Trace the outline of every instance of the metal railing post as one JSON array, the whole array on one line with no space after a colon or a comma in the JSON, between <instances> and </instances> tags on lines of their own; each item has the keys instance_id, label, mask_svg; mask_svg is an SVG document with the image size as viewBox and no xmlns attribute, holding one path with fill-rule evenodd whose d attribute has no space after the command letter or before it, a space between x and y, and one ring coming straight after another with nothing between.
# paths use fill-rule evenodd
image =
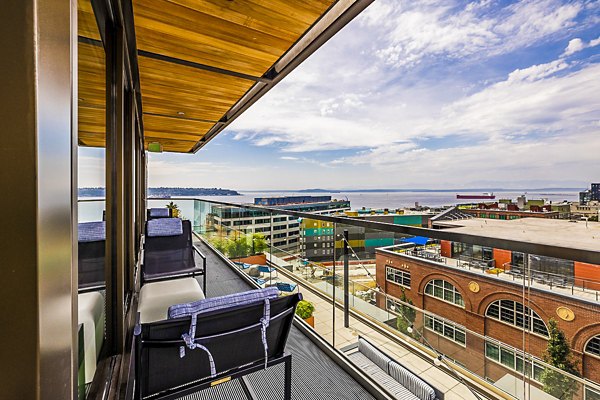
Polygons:
<instances>
[{"instance_id":1,"label":"metal railing post","mask_svg":"<svg viewBox=\"0 0 600 400\"><path fill-rule=\"evenodd\" d=\"M349 249L348 244L349 234L347 229L344 229L344 326L349 329ZM335 286L335 280L334 283Z\"/></svg>"}]
</instances>

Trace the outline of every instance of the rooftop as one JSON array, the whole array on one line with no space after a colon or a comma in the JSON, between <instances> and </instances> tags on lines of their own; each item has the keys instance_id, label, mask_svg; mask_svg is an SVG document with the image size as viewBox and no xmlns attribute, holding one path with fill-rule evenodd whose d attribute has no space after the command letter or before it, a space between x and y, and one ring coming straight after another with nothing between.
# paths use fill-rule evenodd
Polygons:
<instances>
[{"instance_id":1,"label":"rooftop","mask_svg":"<svg viewBox=\"0 0 600 400\"><path fill-rule=\"evenodd\" d=\"M436 227L455 232L469 234L498 239L515 240L532 243L556 246L569 247L582 250L597 251L600 247L600 223L596 222L574 221L555 219L525 218L510 220L502 220L475 218L450 221L436 222Z\"/></svg>"}]
</instances>

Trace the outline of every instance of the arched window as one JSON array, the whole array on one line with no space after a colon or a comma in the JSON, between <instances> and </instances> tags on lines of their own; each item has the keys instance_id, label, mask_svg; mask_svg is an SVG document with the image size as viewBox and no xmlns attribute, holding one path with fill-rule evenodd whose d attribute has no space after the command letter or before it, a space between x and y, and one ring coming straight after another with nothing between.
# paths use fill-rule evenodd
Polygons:
<instances>
[{"instance_id":1,"label":"arched window","mask_svg":"<svg viewBox=\"0 0 600 400\"><path fill-rule=\"evenodd\" d=\"M429 295L454 304L464 308L464 300L462 296L459 292L454 285L444 280L439 279L435 279L428 282L425 288L425 294Z\"/></svg>"},{"instance_id":2,"label":"arched window","mask_svg":"<svg viewBox=\"0 0 600 400\"><path fill-rule=\"evenodd\" d=\"M537 334L548 337L548 330L542 318L534 311L525 306L521 303L510 300L497 300L490 304L486 311L486 316L512 325L525 330L530 330Z\"/></svg>"},{"instance_id":3,"label":"arched window","mask_svg":"<svg viewBox=\"0 0 600 400\"><path fill-rule=\"evenodd\" d=\"M585 353L591 354L600 357L600 335L597 335L590 339L587 343L585 347Z\"/></svg>"}]
</instances>

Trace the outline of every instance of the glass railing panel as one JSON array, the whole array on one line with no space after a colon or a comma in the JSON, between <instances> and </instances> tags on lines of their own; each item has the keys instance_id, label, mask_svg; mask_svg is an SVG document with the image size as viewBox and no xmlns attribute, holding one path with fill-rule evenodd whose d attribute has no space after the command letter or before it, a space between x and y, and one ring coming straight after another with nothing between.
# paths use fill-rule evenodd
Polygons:
<instances>
[{"instance_id":1,"label":"glass railing panel","mask_svg":"<svg viewBox=\"0 0 600 400\"><path fill-rule=\"evenodd\" d=\"M195 224L195 202L193 199L183 198L177 198L149 198L147 201L147 208L169 208L173 210L173 215L183 219L190 220L193 227Z\"/></svg>"},{"instance_id":2,"label":"glass railing panel","mask_svg":"<svg viewBox=\"0 0 600 400\"><path fill-rule=\"evenodd\" d=\"M594 330L597 305L593 278L581 277L582 265L564 260L552 260L481 247L469 249L467 245L367 228L347 222L333 222L325 217L279 215L276 210L265 211L239 206L239 210L230 210L225 205L207 204L194 207L222 217L219 224L203 224L202 235L210 241L217 237L223 244L214 246L235 261L237 266L262 286L280 285L282 294L298 291L314 306L312 325L319 335L338 349L344 349L362 336L441 387L462 398L476 398L461 381L467 376L515 398L594 399L600 391L597 385L600 355L600 330ZM569 348L574 368L570 370L547 355L556 350L550 343L559 343L558 350ZM243 254L228 250L227 246L243 237L246 245ZM253 235L263 234L267 247L252 246ZM299 242L288 241L295 233L295 222L299 224ZM348 284L344 285L344 262L348 260ZM349 312L347 320L343 312L347 298ZM558 281L558 277L568 278L569 285ZM555 320L560 332L552 329ZM339 305L333 308L334 297Z\"/></svg>"},{"instance_id":3,"label":"glass railing panel","mask_svg":"<svg viewBox=\"0 0 600 400\"><path fill-rule=\"evenodd\" d=\"M78 222L80 223L84 222L103 221L105 217L105 199L95 199L83 198L78 200Z\"/></svg>"}]
</instances>

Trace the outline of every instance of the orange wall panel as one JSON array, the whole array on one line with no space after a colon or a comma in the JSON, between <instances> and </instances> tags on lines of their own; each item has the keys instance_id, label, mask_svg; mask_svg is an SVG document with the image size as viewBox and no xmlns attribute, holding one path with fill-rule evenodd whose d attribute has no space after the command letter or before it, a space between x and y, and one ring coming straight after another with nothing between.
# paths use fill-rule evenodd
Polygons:
<instances>
[{"instance_id":1,"label":"orange wall panel","mask_svg":"<svg viewBox=\"0 0 600 400\"><path fill-rule=\"evenodd\" d=\"M441 240L441 255L445 257L451 257L452 242L443 240Z\"/></svg>"},{"instance_id":2,"label":"orange wall panel","mask_svg":"<svg viewBox=\"0 0 600 400\"><path fill-rule=\"evenodd\" d=\"M575 262L574 265L575 284L581 286L585 285L585 288L596 290L600 290L600 265L591 264L580 262Z\"/></svg>"},{"instance_id":3,"label":"orange wall panel","mask_svg":"<svg viewBox=\"0 0 600 400\"><path fill-rule=\"evenodd\" d=\"M512 252L508 250L494 249L493 250L493 257L496 263L496 267L501 268L502 268L504 264L509 264L511 263L512 259ZM507 269L509 269L508 265L507 265Z\"/></svg>"}]
</instances>

